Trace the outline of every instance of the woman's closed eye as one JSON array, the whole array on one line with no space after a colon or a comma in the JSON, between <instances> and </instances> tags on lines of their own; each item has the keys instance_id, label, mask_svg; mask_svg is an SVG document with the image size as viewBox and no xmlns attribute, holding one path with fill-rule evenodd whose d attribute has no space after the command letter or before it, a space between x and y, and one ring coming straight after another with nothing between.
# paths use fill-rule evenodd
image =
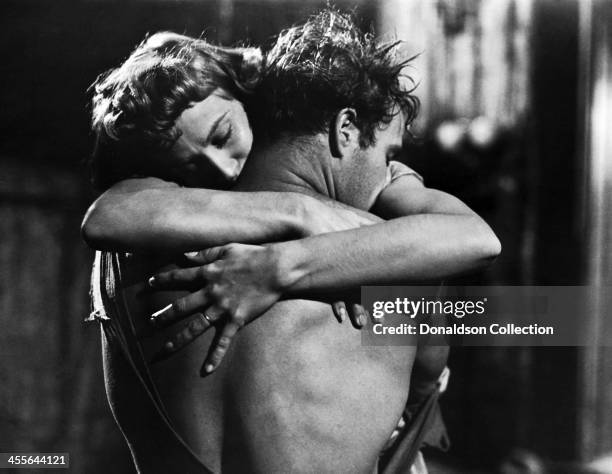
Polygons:
<instances>
[{"instance_id":1,"label":"woman's closed eye","mask_svg":"<svg viewBox=\"0 0 612 474\"><path fill-rule=\"evenodd\" d=\"M215 133L210 143L214 146L218 148L223 148L227 143L231 137L232 133L232 126L229 122L226 127L225 127L220 131Z\"/></svg>"}]
</instances>

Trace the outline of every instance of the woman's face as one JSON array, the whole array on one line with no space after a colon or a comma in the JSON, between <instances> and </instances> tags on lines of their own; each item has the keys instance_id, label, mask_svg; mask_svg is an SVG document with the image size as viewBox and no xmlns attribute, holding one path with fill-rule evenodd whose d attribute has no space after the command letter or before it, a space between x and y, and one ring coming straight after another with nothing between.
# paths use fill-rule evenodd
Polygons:
<instances>
[{"instance_id":1,"label":"woman's face","mask_svg":"<svg viewBox=\"0 0 612 474\"><path fill-rule=\"evenodd\" d=\"M175 123L181 135L169 151L170 157L170 174L172 178L187 186L198 187L225 188L237 179L251 150L253 138L247 116L241 102L218 90L202 101L195 103L181 114Z\"/></svg>"}]
</instances>

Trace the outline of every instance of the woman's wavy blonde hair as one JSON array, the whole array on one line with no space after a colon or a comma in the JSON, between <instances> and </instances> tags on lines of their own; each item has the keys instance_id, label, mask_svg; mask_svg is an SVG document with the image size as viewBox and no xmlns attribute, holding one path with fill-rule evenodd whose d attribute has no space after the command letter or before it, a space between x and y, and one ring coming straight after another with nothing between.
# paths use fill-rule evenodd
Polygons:
<instances>
[{"instance_id":1,"label":"woman's wavy blonde hair","mask_svg":"<svg viewBox=\"0 0 612 474\"><path fill-rule=\"evenodd\" d=\"M92 92L92 130L95 136L95 145L92 159L94 184L100 188L105 188L126 177L148 173L152 156L171 147L181 133L175 126L176 119L192 104L204 100L212 93L220 89L240 101L245 101L259 81L263 61L261 51L256 48L231 48L212 45L204 40L169 32L159 32L145 39L120 66L101 74L90 88Z\"/></svg>"}]
</instances>

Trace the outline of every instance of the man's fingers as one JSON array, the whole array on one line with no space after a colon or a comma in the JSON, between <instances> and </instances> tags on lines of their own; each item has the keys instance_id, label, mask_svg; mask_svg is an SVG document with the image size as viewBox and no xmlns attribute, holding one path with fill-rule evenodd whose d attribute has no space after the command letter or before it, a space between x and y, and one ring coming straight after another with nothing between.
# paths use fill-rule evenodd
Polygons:
<instances>
[{"instance_id":1,"label":"man's fingers","mask_svg":"<svg viewBox=\"0 0 612 474\"><path fill-rule=\"evenodd\" d=\"M198 313L177 333L165 343L162 349L153 356L150 363L154 363L165 359L179 351L188 345L205 332L211 327L211 323L207 317L202 313Z\"/></svg>"},{"instance_id":2,"label":"man's fingers","mask_svg":"<svg viewBox=\"0 0 612 474\"><path fill-rule=\"evenodd\" d=\"M209 304L209 300L206 289L203 289L178 299L173 303L158 311L151 316L150 320L155 326L164 327L169 325L194 313L205 309Z\"/></svg>"},{"instance_id":3,"label":"man's fingers","mask_svg":"<svg viewBox=\"0 0 612 474\"><path fill-rule=\"evenodd\" d=\"M213 347L203 366L201 373L202 376L209 374L215 370L220 364L227 352L232 342L234 337L240 328L238 324L231 322L229 322L222 327L220 331L219 336L213 344Z\"/></svg>"},{"instance_id":4,"label":"man's fingers","mask_svg":"<svg viewBox=\"0 0 612 474\"><path fill-rule=\"evenodd\" d=\"M348 314L345 303L342 301L337 301L332 304L332 308L335 315L339 323L343 323L348 317Z\"/></svg>"},{"instance_id":5,"label":"man's fingers","mask_svg":"<svg viewBox=\"0 0 612 474\"><path fill-rule=\"evenodd\" d=\"M199 266L190 268L176 269L160 273L149 278L148 283L150 287L156 290L194 290L203 286L209 276L210 270L207 266Z\"/></svg>"},{"instance_id":6,"label":"man's fingers","mask_svg":"<svg viewBox=\"0 0 612 474\"><path fill-rule=\"evenodd\" d=\"M226 250L226 246L218 246L195 252L188 252L184 254L186 258L192 262L197 264L204 265L211 263L221 258Z\"/></svg>"}]
</instances>

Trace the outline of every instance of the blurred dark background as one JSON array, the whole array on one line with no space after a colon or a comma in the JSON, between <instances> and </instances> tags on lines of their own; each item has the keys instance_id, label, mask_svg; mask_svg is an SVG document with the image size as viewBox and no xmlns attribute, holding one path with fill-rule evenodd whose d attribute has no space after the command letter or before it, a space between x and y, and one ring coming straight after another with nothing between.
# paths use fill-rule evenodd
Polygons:
<instances>
[{"instance_id":1,"label":"blurred dark background","mask_svg":"<svg viewBox=\"0 0 612 474\"><path fill-rule=\"evenodd\" d=\"M0 178L0 451L70 451L73 472L133 472L127 450L105 404L97 328L82 323L88 312L88 277L93 254L79 239L80 218L95 196L89 185L86 163L90 148L87 88L99 73L120 63L149 31L172 30L226 44L245 43L264 45L284 27L301 21L325 4L314 0L194 0L190 1L22 0L1 3ZM417 142L406 147L405 160L424 175L428 185L458 195L483 216L499 235L505 250L495 265L484 274L465 279L461 283L517 285L596 285L604 295L612 271L609 238L612 227L612 140L609 132L612 114L612 3L605 0L365 0L333 2L339 9L355 11L364 26L405 41L407 54L422 53L414 65L424 110L413 129ZM578 472L579 466L612 451L612 351L595 343L609 310L594 300L581 316L594 335L592 348L453 348L451 385L442 402L454 445L450 453L434 459L431 472L542 472L528 466L534 455L556 472Z\"/></svg>"}]
</instances>

